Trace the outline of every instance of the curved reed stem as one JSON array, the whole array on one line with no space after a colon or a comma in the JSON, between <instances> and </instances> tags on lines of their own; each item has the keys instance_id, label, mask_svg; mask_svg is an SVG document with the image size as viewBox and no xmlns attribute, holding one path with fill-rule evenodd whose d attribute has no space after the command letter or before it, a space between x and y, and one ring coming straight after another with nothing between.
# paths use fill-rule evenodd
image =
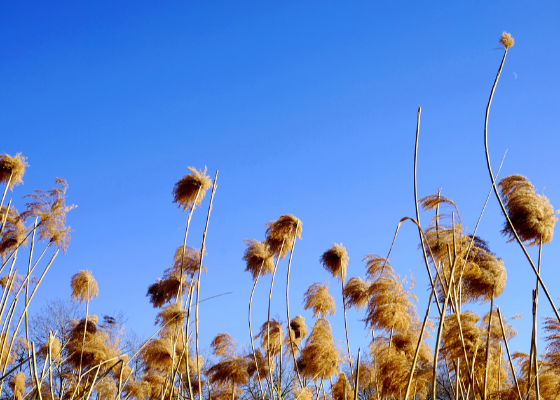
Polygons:
<instances>
[{"instance_id":1,"label":"curved reed stem","mask_svg":"<svg viewBox=\"0 0 560 400\"><path fill-rule=\"evenodd\" d=\"M350 370L352 376L353 374L353 369L351 355L349 340L347 318L345 299L344 292L344 282L341 278L342 294L342 298L344 317L344 321L346 338L348 353Z\"/></svg>"},{"instance_id":2,"label":"curved reed stem","mask_svg":"<svg viewBox=\"0 0 560 400\"><path fill-rule=\"evenodd\" d=\"M284 243L285 242L283 239L277 258L275 267L272 276L270 289L269 294L268 308L267 319L267 353L269 370L270 384L271 388L274 387L273 381L272 370L272 360L270 352L270 320L271 300L273 287L275 276L280 259L280 254L282 254ZM270 400L274 400L273 395L271 389L272 399ZM277 392L278 399L280 400L280 396Z\"/></svg>"},{"instance_id":3,"label":"curved reed stem","mask_svg":"<svg viewBox=\"0 0 560 400\"><path fill-rule=\"evenodd\" d=\"M208 226L214 197L217 184L218 169L215 174L209 206L208 210L206 223L202 241L200 256L200 260L198 273L196 298L195 319L196 347L196 362L198 378L199 394L203 393L202 392L202 387L200 370L199 351L199 333L198 329L199 299L200 286L202 267L203 257L205 249L205 244Z\"/></svg>"},{"instance_id":4,"label":"curved reed stem","mask_svg":"<svg viewBox=\"0 0 560 400\"><path fill-rule=\"evenodd\" d=\"M494 286L492 289L491 303L490 308L488 327L487 330L487 344L485 356L485 370L484 383L483 396L483 400L486 400L487 396L488 377L489 355L490 340L491 328L493 310L494 296Z\"/></svg>"},{"instance_id":5,"label":"curved reed stem","mask_svg":"<svg viewBox=\"0 0 560 400\"><path fill-rule=\"evenodd\" d=\"M180 281L177 295L177 299L182 298L183 275L184 267L184 258L186 250L187 237L188 233L193 212L195 208L195 205L197 201L202 187L200 185L197 193L193 202L190 208L187 220L187 223L185 231L184 240L181 258Z\"/></svg>"},{"instance_id":6,"label":"curved reed stem","mask_svg":"<svg viewBox=\"0 0 560 400\"><path fill-rule=\"evenodd\" d=\"M254 340L252 332L251 317L251 313L252 301L255 289L260 275L261 275L264 264L264 260L263 260L258 274L255 280L251 293L248 312L248 319L250 335L251 345L252 351L253 353L258 382L261 393L262 399L265 400L265 397L261 381L256 354L255 353Z\"/></svg>"},{"instance_id":7,"label":"curved reed stem","mask_svg":"<svg viewBox=\"0 0 560 400\"><path fill-rule=\"evenodd\" d=\"M509 360L512 373L516 386L518 394L519 400L522 400L522 397L518 382L516 375L515 368L512 361L506 336L500 309L501 308L497 307L497 313L499 318L502 334Z\"/></svg>"}]
</instances>

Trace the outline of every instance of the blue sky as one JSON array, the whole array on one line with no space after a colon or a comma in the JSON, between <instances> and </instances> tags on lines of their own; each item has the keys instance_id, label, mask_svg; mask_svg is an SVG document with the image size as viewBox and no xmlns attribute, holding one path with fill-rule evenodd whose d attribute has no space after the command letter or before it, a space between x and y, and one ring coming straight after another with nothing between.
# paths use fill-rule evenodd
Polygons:
<instances>
[{"instance_id":1,"label":"blue sky","mask_svg":"<svg viewBox=\"0 0 560 400\"><path fill-rule=\"evenodd\" d=\"M67 218L74 231L68 252L57 260L37 295L35 306L52 297L70 298L70 277L81 268L93 271L101 292L90 308L100 315L123 309L129 317L127 327L147 338L154 330L155 311L145 298L146 288L170 266L174 249L181 243L186 217L172 202L171 189L191 166L221 171L207 238L207 275L202 277L201 298L234 291L201 305L202 346L206 346L216 333L226 331L248 344L247 305L252 282L243 265L244 238L264 239L265 223L289 212L303 220L303 240L296 243L290 284L291 314L303 314L311 325L311 314L301 309L302 294L313 281L329 281L334 294L339 295L339 285L319 266L319 256L334 242L345 244L350 256L349 276L364 275L362 259L367 253L387 254L399 218L414 215L413 158L417 105L422 106L418 180L420 198L439 189L458 204L464 225L473 230L490 186L484 155L483 132L485 106L502 54L498 41L503 30L511 32L517 42L509 53L490 114L490 150L495 169L508 148L501 176L519 173L528 176L538 190L560 208L558 105L560 101L560 4L556 2L481 1L471 2L244 2L17 2L0 4L0 152L23 152L30 165L22 186L10 193L22 210L22 196L35 188L50 188L58 175L69 181L68 201L79 206ZM478 233L505 262L509 278L504 293L496 302L506 315L523 314L514 324L520 334L511 347L528 352L531 320L531 293L535 278L517 245L500 237L502 218L495 198L491 198ZM398 274L415 276L420 315L427 305L427 278L419 250L417 231L408 224L399 237L390 261ZM543 275L556 302L560 303L558 261L560 250L557 239L543 249ZM273 296L273 312L285 320L285 264L281 264ZM265 321L269 277L260 282L255 296L254 325ZM349 312L351 349L367 345L360 313ZM208 200L194 214L188 245L200 247ZM330 319L337 339L344 340L340 297L336 297L339 312ZM551 316L551 310L543 296L538 314ZM488 305L471 307L486 313ZM424 227L432 215L422 214Z\"/></svg>"}]
</instances>

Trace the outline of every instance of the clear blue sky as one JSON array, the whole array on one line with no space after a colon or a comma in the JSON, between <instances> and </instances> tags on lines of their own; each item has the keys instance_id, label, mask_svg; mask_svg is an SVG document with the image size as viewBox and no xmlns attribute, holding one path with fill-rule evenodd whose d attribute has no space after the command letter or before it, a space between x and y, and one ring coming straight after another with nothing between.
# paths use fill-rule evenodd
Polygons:
<instances>
[{"instance_id":1,"label":"clear blue sky","mask_svg":"<svg viewBox=\"0 0 560 400\"><path fill-rule=\"evenodd\" d=\"M501 176L518 173L528 176L539 192L544 192L556 207L560 207L558 107L560 103L560 5L557 1L395 2L207 2L198 1L38 2L3 2L0 6L0 152L22 152L30 161L24 184L12 193L22 210L22 196L35 188L49 189L56 175L69 181L68 201L79 206L67 218L74 231L68 252L57 260L37 295L35 306L52 297L70 298L69 278L80 269L92 270L101 292L90 308L100 315L124 309L129 317L127 327L146 337L153 333L155 312L145 297L146 289L170 265L175 247L181 244L186 215L172 204L171 189L191 166L221 170L207 239L206 275L202 277L201 297L234 292L201 305L201 331L205 347L217 332L229 331L242 344L248 342L247 305L252 283L242 261L243 238L263 239L266 222L288 212L303 220L303 240L296 243L290 288L291 314L302 313L311 325L311 315L300 307L304 290L315 281L330 280L333 293L339 296L339 287L317 262L331 242L344 243L350 254L349 277L364 274L362 259L367 253L387 254L399 218L414 215L412 168L417 105L423 106L418 175L420 198L440 188L459 205L464 225L473 229L490 186L484 155L483 132L485 105L503 52L497 42L503 30L511 32L517 42L509 53L490 116L490 146L494 169L509 148ZM511 347L528 352L531 318L530 298L535 279L518 246L499 236L502 220L496 200L492 197L478 232L505 261L508 277L505 293L496 301L506 315L521 314L525 317L514 323L520 334ZM409 224L399 237L391 261L398 274L415 276L421 315L427 303L427 277L418 247L417 231ZM560 304L559 237L543 251L543 276ZM282 262L275 286L273 312L285 320L284 292L287 262ZM366 336L360 314L349 311L352 349L365 346ZM254 322L258 326L265 320L269 277L257 287ZM208 201L194 215L188 244L199 248ZM337 339L344 340L340 297L336 297L339 312L331 319ZM542 296L539 315L551 315L550 307ZM487 305L472 308L486 313ZM431 215L422 214L425 227Z\"/></svg>"}]
</instances>

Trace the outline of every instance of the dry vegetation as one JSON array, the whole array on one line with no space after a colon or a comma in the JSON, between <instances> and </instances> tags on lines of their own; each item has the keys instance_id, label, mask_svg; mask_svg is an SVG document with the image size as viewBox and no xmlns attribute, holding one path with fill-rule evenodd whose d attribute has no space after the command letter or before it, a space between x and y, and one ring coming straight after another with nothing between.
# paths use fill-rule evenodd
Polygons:
<instances>
[{"instance_id":1,"label":"dry vegetation","mask_svg":"<svg viewBox=\"0 0 560 400\"><path fill-rule=\"evenodd\" d=\"M539 276L541 257L535 265L523 246L539 246L551 242L557 217L547 198L536 193L528 179L520 175L506 177L496 184L486 147L489 172L495 194L506 216L502 233L520 245L537 277L533 298L532 336L529 353L510 352L508 343L517 333L494 303L506 286L506 270L503 262L475 232L465 233L456 203L438 193L415 202L435 217L425 229L412 217L418 229L430 283L430 298L423 317L418 314L412 283L397 274L387 258L371 254L364 257L364 276L347 278L348 254L343 244L333 244L318 259L336 283L333 297L329 283L314 282L303 295L305 309L311 309L314 320L310 329L301 315L290 318L288 290L286 294L286 321L270 318L274 279L280 262L288 255L288 286L294 246L302 234L302 222L290 213L267 223L263 241L248 239L243 259L254 284L249 299L248 319L251 351L244 351L228 333L220 333L211 341L213 360L204 360L199 349L199 304L207 228L216 187L217 173L212 181L203 170L192 168L173 188L174 201L188 215L183 243L174 252L171 265L147 290L147 298L158 311L156 319L157 331L135 351L125 348L120 325L113 319L89 315L89 303L98 296L98 287L91 271L80 271L71 279L72 299L87 305L84 318L66 321L67 332L49 329L43 342L32 342L27 309L45 274L61 250L66 250L70 240L70 228L66 226L66 213L75 206L65 204L66 181L56 178L56 186L49 191L34 190L21 214L6 199L7 190L21 183L28 162L21 154L0 156L0 183L5 186L0 207L1 226L0 241L2 296L0 300L0 390L3 398L53 400L104 399L175 400L217 399L290 400L360 400L453 398L458 399L560 399L560 316L546 318L541 328L549 345L544 355L537 350L537 300L541 289L557 313L550 294ZM346 321L347 307L363 312L364 327L371 342L364 357L354 361ZM259 278L271 275L267 319L254 334L251 318L253 295ZM211 194L201 249L188 247L187 240L191 217L210 190ZM333 336L329 318L336 313L336 297L343 306L346 335L346 350ZM500 40L505 53L487 105L485 137L491 100L507 53L515 41L506 32ZM470 303L487 303L488 313L482 316L462 308ZM435 349L428 346L429 331L435 339ZM52 255L49 260L43 259L48 249Z\"/></svg>"}]
</instances>

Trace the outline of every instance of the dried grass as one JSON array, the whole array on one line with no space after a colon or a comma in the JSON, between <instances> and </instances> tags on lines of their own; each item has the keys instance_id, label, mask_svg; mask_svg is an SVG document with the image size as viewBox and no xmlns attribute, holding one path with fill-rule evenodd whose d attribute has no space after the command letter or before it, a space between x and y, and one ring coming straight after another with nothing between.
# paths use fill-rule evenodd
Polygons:
<instances>
[{"instance_id":1,"label":"dried grass","mask_svg":"<svg viewBox=\"0 0 560 400\"><path fill-rule=\"evenodd\" d=\"M298 363L302 376L308 379L327 379L339 373L339 365L341 361L340 349L335 345L330 324L325 318L319 318L316 322L302 350Z\"/></svg>"},{"instance_id":2,"label":"dried grass","mask_svg":"<svg viewBox=\"0 0 560 400\"><path fill-rule=\"evenodd\" d=\"M338 278L340 282L344 282L346 277L347 268L349 259L347 252L344 246L341 244L332 243L332 247L324 253L321 256L320 260L326 270L330 272L334 277Z\"/></svg>"},{"instance_id":3,"label":"dried grass","mask_svg":"<svg viewBox=\"0 0 560 400\"><path fill-rule=\"evenodd\" d=\"M296 400L313 400L314 396L310 387L306 387L297 389L294 386L293 395L293 399Z\"/></svg>"},{"instance_id":4,"label":"dried grass","mask_svg":"<svg viewBox=\"0 0 560 400\"><path fill-rule=\"evenodd\" d=\"M27 158L21 155L21 153L17 153L14 157L7 154L0 155L0 183L8 184L11 175L11 179L9 187L12 191L14 186L24 183L23 182L22 178L25 172L26 167L30 166L26 163Z\"/></svg>"},{"instance_id":5,"label":"dried grass","mask_svg":"<svg viewBox=\"0 0 560 400\"><path fill-rule=\"evenodd\" d=\"M226 333L218 333L211 343L210 345L212 349L213 354L220 357L232 357L236 355L236 342L234 338L230 335Z\"/></svg>"},{"instance_id":6,"label":"dried grass","mask_svg":"<svg viewBox=\"0 0 560 400\"><path fill-rule=\"evenodd\" d=\"M0 255L4 261L8 255L20 245L25 245L27 241L26 236L28 232L25 226L23 217L11 206L9 210L4 205L0 210L0 226L5 217L6 221L0 240Z\"/></svg>"},{"instance_id":7,"label":"dried grass","mask_svg":"<svg viewBox=\"0 0 560 400\"><path fill-rule=\"evenodd\" d=\"M343 293L347 308L353 307L358 311L367 305L369 300L369 290L370 288L368 284L358 277L352 277L347 283L344 289Z\"/></svg>"},{"instance_id":8,"label":"dried grass","mask_svg":"<svg viewBox=\"0 0 560 400\"><path fill-rule=\"evenodd\" d=\"M245 272L250 272L255 281L259 275L263 276L274 272L275 265L274 264L273 254L270 249L269 245L267 243L258 241L254 239L244 239L244 241L247 246L243 258L246 263L246 267Z\"/></svg>"},{"instance_id":9,"label":"dried grass","mask_svg":"<svg viewBox=\"0 0 560 400\"><path fill-rule=\"evenodd\" d=\"M94 366L108 359L109 357L109 349L110 339L106 332L97 329L97 317L93 315L88 317L87 326L85 319L74 322L66 348L69 354L68 363L74 367L85 366ZM84 327L86 332L84 341Z\"/></svg>"},{"instance_id":10,"label":"dried grass","mask_svg":"<svg viewBox=\"0 0 560 400\"><path fill-rule=\"evenodd\" d=\"M73 300L78 300L81 304L85 301L89 301L98 296L99 292L97 283L92 274L90 270L81 270L71 277L71 289L72 291L71 296Z\"/></svg>"},{"instance_id":11,"label":"dried grass","mask_svg":"<svg viewBox=\"0 0 560 400\"><path fill-rule=\"evenodd\" d=\"M507 50L513 46L515 42L514 39L511 34L504 31L502 34L499 42L503 45L506 50Z\"/></svg>"},{"instance_id":12,"label":"dried grass","mask_svg":"<svg viewBox=\"0 0 560 400\"><path fill-rule=\"evenodd\" d=\"M322 318L328 315L334 315L336 310L334 298L329 294L329 287L327 283L314 282L307 290L304 295L304 310L312 309L314 318Z\"/></svg>"},{"instance_id":13,"label":"dried grass","mask_svg":"<svg viewBox=\"0 0 560 400\"><path fill-rule=\"evenodd\" d=\"M270 332L268 332L267 325L266 321L261 327L258 334L254 338L261 338L261 348L266 352L268 348L270 352L270 356L274 357L280 353L283 341L284 334L281 322L274 319L270 320ZM268 337L270 337L270 342L268 347Z\"/></svg>"},{"instance_id":14,"label":"dried grass","mask_svg":"<svg viewBox=\"0 0 560 400\"><path fill-rule=\"evenodd\" d=\"M24 372L19 372L14 375L12 380L10 381L9 385L14 395L14 399L19 399L17 400L23 399L25 393L26 387L25 375Z\"/></svg>"},{"instance_id":15,"label":"dried grass","mask_svg":"<svg viewBox=\"0 0 560 400\"><path fill-rule=\"evenodd\" d=\"M188 169L191 173L184 176L175 184L172 193L174 198L173 202L178 203L178 207L183 209L183 211L190 207L199 205L202 201L207 191L212 185L212 180L206 175L207 168L202 169L199 171L192 167L188 167Z\"/></svg>"},{"instance_id":16,"label":"dried grass","mask_svg":"<svg viewBox=\"0 0 560 400\"><path fill-rule=\"evenodd\" d=\"M270 251L280 259L285 257L293 246L297 236L297 238L301 239L302 223L298 218L290 214L280 216L277 220L268 222L266 225L267 226L265 243L270 247Z\"/></svg>"},{"instance_id":17,"label":"dried grass","mask_svg":"<svg viewBox=\"0 0 560 400\"><path fill-rule=\"evenodd\" d=\"M500 193L511 221L520 238L530 246L538 245L542 239L542 243L548 243L552 240L555 224L558 219L557 214L547 198L543 195L537 194L532 184L524 176L518 175L512 175L502 179L499 184ZM510 242L515 239L515 235L506 220L501 233L508 237Z\"/></svg>"},{"instance_id":18,"label":"dried grass","mask_svg":"<svg viewBox=\"0 0 560 400\"><path fill-rule=\"evenodd\" d=\"M65 252L69 244L71 228L66 226L66 216L67 212L75 208L75 205L66 205L65 197L68 185L64 179L56 177L55 184L60 186L47 191L39 190L35 190L33 194L25 196L33 200L27 204L27 210L21 215L25 219L37 217L41 219L38 230L40 239L52 244Z\"/></svg>"},{"instance_id":19,"label":"dried grass","mask_svg":"<svg viewBox=\"0 0 560 400\"><path fill-rule=\"evenodd\" d=\"M259 374L258 374L261 381L267 378L270 372L274 372L275 365L274 360L271 360L272 371L270 371L269 366L268 360L259 348L253 353L248 354L245 356L247 363L247 370L249 377L256 378L257 366L258 368ZM255 365L255 357L257 361Z\"/></svg>"},{"instance_id":20,"label":"dried grass","mask_svg":"<svg viewBox=\"0 0 560 400\"><path fill-rule=\"evenodd\" d=\"M228 384L238 386L247 383L249 379L249 375L247 371L248 367L247 359L239 357L235 357L233 358L229 358L219 362L207 369L206 374L212 383L216 382L223 384Z\"/></svg>"},{"instance_id":21,"label":"dried grass","mask_svg":"<svg viewBox=\"0 0 560 400\"><path fill-rule=\"evenodd\" d=\"M162 326L169 324L168 326L171 328L175 326L175 324L179 324L180 327L186 321L186 312L180 302L174 302L162 309L162 311L158 313L155 320L155 324Z\"/></svg>"},{"instance_id":22,"label":"dried grass","mask_svg":"<svg viewBox=\"0 0 560 400\"><path fill-rule=\"evenodd\" d=\"M332 396L333 400L349 400L354 398L354 392L350 383L348 379L344 373L340 373L337 380L332 387ZM346 397L344 397L344 386L346 383Z\"/></svg>"}]
</instances>

